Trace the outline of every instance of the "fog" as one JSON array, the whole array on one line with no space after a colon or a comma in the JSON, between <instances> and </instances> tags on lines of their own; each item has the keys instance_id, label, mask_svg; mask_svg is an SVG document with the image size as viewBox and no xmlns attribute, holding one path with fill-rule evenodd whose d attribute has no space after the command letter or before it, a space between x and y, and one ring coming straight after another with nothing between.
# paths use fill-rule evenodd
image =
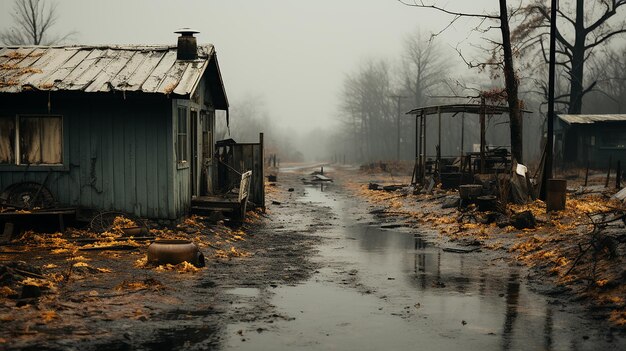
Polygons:
<instances>
[{"instance_id":1,"label":"fog","mask_svg":"<svg viewBox=\"0 0 626 351\"><path fill-rule=\"evenodd\" d=\"M339 128L338 113L344 80L361 63L371 58L395 61L401 56L404 38L418 29L426 36L443 31L435 40L439 43L451 76L474 85L479 79L477 70L470 70L453 48L457 47L472 59L485 34L471 30L479 24L476 19L460 19L448 28L451 16L432 10L407 7L396 0L319 0L315 1L271 0L256 1L226 0L166 1L162 0L104 1L65 0L56 1L59 19L52 31L62 33L74 31L70 44L176 44L175 30L184 27L196 28L199 43L211 43L216 46L225 86L233 111L232 118L236 121L238 109L259 113L259 131L246 131L245 137L273 129L286 138L291 138L290 147L303 148L301 140L311 144L328 143L322 137ZM498 2L493 0L455 1L437 2L455 9L480 13L496 13ZM0 15L0 29L11 22L12 1L2 0ZM310 152L310 144L303 152L307 158L320 158L329 154ZM260 103L257 109L240 107ZM409 102L402 109L415 108ZM230 130L237 136L235 127Z\"/></svg>"}]
</instances>

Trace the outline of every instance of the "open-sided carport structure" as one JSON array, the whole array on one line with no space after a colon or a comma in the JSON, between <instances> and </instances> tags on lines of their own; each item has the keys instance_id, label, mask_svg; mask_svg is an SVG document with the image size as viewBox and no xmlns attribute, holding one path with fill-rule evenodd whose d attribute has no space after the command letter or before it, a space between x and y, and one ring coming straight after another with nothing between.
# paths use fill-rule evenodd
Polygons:
<instances>
[{"instance_id":1,"label":"open-sided carport structure","mask_svg":"<svg viewBox=\"0 0 626 351\"><path fill-rule=\"evenodd\" d=\"M408 115L414 115L416 122L416 138L415 165L413 173L412 184L423 183L426 171L426 138L427 116L437 116L438 137L436 151L436 166L439 171L441 164L441 137L442 133L441 126L442 115L452 114L452 117L459 113L479 115L480 121L480 172L484 172L485 163L485 120L486 116L501 115L509 112L509 108L505 106L489 105L482 103L476 104L448 104L416 108L406 113ZM462 124L461 141L462 148L464 141L464 127Z\"/></svg>"}]
</instances>

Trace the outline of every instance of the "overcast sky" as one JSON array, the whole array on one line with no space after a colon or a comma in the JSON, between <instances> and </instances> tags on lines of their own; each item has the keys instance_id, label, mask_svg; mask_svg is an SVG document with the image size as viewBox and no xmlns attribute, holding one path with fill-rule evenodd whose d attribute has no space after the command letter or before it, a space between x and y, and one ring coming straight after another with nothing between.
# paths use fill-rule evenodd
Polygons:
<instances>
[{"instance_id":1,"label":"overcast sky","mask_svg":"<svg viewBox=\"0 0 626 351\"><path fill-rule=\"evenodd\" d=\"M424 32L439 31L449 22L450 18L435 11L407 7L394 0L203 0L193 1L133 0L65 0L57 1L59 18L54 32L76 31L75 44L176 44L175 30L182 27L190 27L201 32L198 36L199 43L213 43L216 47L227 92L232 104L250 95L263 95L272 118L284 125L292 128L327 126L336 114L339 94L345 74L351 72L359 62L368 57L394 58L400 54L403 37L419 28ZM497 10L497 0L448 0L439 2L451 8L465 8L477 12ZM454 46L465 37L470 25L465 21L460 21L437 40ZM11 22L10 14L13 0L0 0L0 28ZM451 62L458 64L456 56L451 55Z\"/></svg>"}]
</instances>

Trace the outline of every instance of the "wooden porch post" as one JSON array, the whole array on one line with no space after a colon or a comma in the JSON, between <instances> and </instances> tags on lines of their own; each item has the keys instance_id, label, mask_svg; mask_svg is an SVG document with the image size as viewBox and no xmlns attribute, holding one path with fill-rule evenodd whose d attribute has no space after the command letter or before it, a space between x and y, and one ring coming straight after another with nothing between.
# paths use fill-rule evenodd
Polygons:
<instances>
[{"instance_id":1,"label":"wooden porch post","mask_svg":"<svg viewBox=\"0 0 626 351\"><path fill-rule=\"evenodd\" d=\"M262 187L261 185L262 202L261 206L264 213L266 212L265 195L265 187L264 182L265 178L264 173L264 161L263 163L264 157L264 134L260 133L259 137L261 160L261 168L260 166L261 178L260 176Z\"/></svg>"}]
</instances>

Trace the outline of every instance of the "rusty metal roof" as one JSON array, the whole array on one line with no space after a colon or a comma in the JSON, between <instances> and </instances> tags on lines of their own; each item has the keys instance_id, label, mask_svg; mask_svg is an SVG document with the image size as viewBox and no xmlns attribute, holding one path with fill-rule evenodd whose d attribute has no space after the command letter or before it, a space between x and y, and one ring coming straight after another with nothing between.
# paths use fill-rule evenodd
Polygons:
<instances>
[{"instance_id":1,"label":"rusty metal roof","mask_svg":"<svg viewBox=\"0 0 626 351\"><path fill-rule=\"evenodd\" d=\"M577 115L565 114L561 114L556 117L568 124L591 124L599 122L617 122L626 121L626 114L608 114L586 115L581 114Z\"/></svg>"},{"instance_id":2,"label":"rusty metal roof","mask_svg":"<svg viewBox=\"0 0 626 351\"><path fill-rule=\"evenodd\" d=\"M184 96L192 94L195 90L216 51L212 45L198 46L198 60L177 60L177 46L71 46L45 47L41 46L21 47L0 47L0 93L16 93L35 90L46 91L74 91L95 92L128 91L151 93L172 94Z\"/></svg>"},{"instance_id":3,"label":"rusty metal roof","mask_svg":"<svg viewBox=\"0 0 626 351\"><path fill-rule=\"evenodd\" d=\"M484 110L487 115L503 114L509 112L508 106L487 105L475 104L445 104L447 105L428 106L414 109L406 113L408 115L434 115L440 113L462 113L479 114ZM522 112L531 112L526 110L522 110Z\"/></svg>"}]
</instances>

